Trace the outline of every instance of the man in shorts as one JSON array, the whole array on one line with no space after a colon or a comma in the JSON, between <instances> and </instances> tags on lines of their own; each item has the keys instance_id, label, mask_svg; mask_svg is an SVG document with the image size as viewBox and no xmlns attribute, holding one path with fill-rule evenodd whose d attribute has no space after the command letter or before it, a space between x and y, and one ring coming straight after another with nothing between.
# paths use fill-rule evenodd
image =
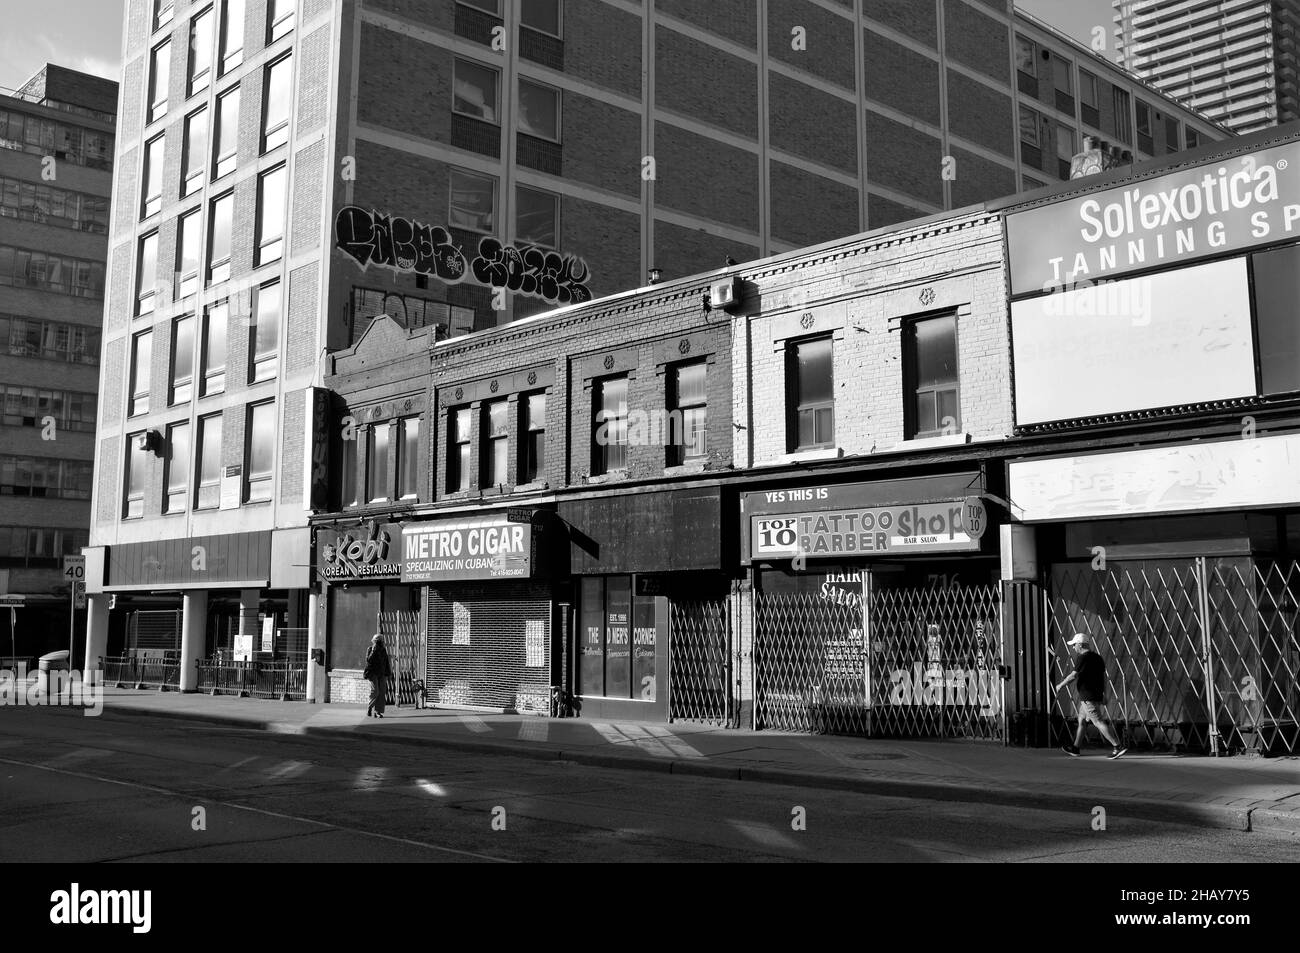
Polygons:
<instances>
[{"instance_id":1,"label":"man in shorts","mask_svg":"<svg viewBox=\"0 0 1300 953\"><path fill-rule=\"evenodd\" d=\"M1076 633L1067 645L1076 651L1075 670L1055 687L1057 692L1070 683L1075 681L1078 698L1078 725L1073 745L1062 745L1062 750L1074 757L1079 756L1084 734L1086 721L1091 721L1112 746L1111 761L1120 757L1128 751L1115 737L1106 719L1104 694L1106 678L1105 662L1098 653L1092 650L1089 640L1081 633Z\"/></svg>"}]
</instances>

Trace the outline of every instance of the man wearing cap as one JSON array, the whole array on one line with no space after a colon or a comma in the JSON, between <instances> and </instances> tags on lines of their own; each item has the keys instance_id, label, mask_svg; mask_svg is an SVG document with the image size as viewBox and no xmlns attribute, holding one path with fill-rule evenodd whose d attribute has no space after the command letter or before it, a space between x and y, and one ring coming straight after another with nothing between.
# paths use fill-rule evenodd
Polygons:
<instances>
[{"instance_id":1,"label":"man wearing cap","mask_svg":"<svg viewBox=\"0 0 1300 953\"><path fill-rule=\"evenodd\" d=\"M1074 757L1079 756L1085 729L1085 719L1092 722L1111 745L1113 750L1109 757L1113 760L1122 756L1128 750L1120 744L1113 734L1105 718L1104 694L1106 678L1105 662L1098 653L1092 650L1089 640L1083 633L1076 633L1067 645L1076 651L1075 670L1054 688L1058 692L1072 681L1076 683L1078 698L1078 725L1073 745L1062 745L1062 750Z\"/></svg>"}]
</instances>

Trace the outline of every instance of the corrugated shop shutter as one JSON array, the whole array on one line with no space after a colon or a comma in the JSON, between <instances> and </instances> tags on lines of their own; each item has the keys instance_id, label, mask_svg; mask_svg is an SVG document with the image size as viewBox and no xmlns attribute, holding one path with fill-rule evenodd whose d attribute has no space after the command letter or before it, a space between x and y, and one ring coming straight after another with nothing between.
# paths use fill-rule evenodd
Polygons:
<instances>
[{"instance_id":1,"label":"corrugated shop shutter","mask_svg":"<svg viewBox=\"0 0 1300 953\"><path fill-rule=\"evenodd\" d=\"M481 585L466 584L427 588L428 619L426 693L429 704L450 707L475 707L549 714L551 708L552 604L545 590L519 583L496 583Z\"/></svg>"}]
</instances>

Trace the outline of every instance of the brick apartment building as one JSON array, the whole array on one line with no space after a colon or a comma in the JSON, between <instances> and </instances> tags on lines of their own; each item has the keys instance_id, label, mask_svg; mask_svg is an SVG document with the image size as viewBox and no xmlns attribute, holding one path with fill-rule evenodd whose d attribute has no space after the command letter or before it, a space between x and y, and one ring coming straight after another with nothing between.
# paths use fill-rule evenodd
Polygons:
<instances>
[{"instance_id":1,"label":"brick apartment building","mask_svg":"<svg viewBox=\"0 0 1300 953\"><path fill-rule=\"evenodd\" d=\"M89 535L95 428L117 90L117 83L48 64L17 91L0 90L0 593L23 595L24 607L16 613L17 631L10 633L10 612L0 612L0 654L32 658L69 645L71 583L61 573L61 556L79 554Z\"/></svg>"},{"instance_id":2,"label":"brick apartment building","mask_svg":"<svg viewBox=\"0 0 1300 953\"><path fill-rule=\"evenodd\" d=\"M1030 188L1064 175L1061 158L1081 129L1126 143L1136 98L1160 98L1092 54L1002 3L949 0L934 3L630 3L625 0L213 0L129 0L126 15L88 579L92 655L104 653L111 620L134 619L114 647L182 654L181 685L189 689L195 660L219 648L300 652L316 611L308 516L320 507L312 472L324 355L358 342L372 316L388 311L409 329L431 325L444 338L640 287L652 265L671 279ZM1160 151L1182 148L1185 130L1210 139L1226 133L1163 101L1170 118ZM144 592L172 599L171 616L142 616ZM183 624L204 636L182 639Z\"/></svg>"}]
</instances>

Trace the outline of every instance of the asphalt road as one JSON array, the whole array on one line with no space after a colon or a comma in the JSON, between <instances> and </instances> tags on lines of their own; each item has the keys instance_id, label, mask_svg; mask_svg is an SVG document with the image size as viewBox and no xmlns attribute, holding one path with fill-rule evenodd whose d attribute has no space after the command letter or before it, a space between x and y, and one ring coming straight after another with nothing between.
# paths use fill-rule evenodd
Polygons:
<instances>
[{"instance_id":1,"label":"asphalt road","mask_svg":"<svg viewBox=\"0 0 1300 953\"><path fill-rule=\"evenodd\" d=\"M595 767L372 741L287 735L107 712L97 719L60 709L0 708L0 861L332 862L725 861L883 861L1294 862L1297 841L1285 836L1200 829L1108 814L1104 831L1094 830L1094 816L923 800Z\"/></svg>"}]
</instances>

